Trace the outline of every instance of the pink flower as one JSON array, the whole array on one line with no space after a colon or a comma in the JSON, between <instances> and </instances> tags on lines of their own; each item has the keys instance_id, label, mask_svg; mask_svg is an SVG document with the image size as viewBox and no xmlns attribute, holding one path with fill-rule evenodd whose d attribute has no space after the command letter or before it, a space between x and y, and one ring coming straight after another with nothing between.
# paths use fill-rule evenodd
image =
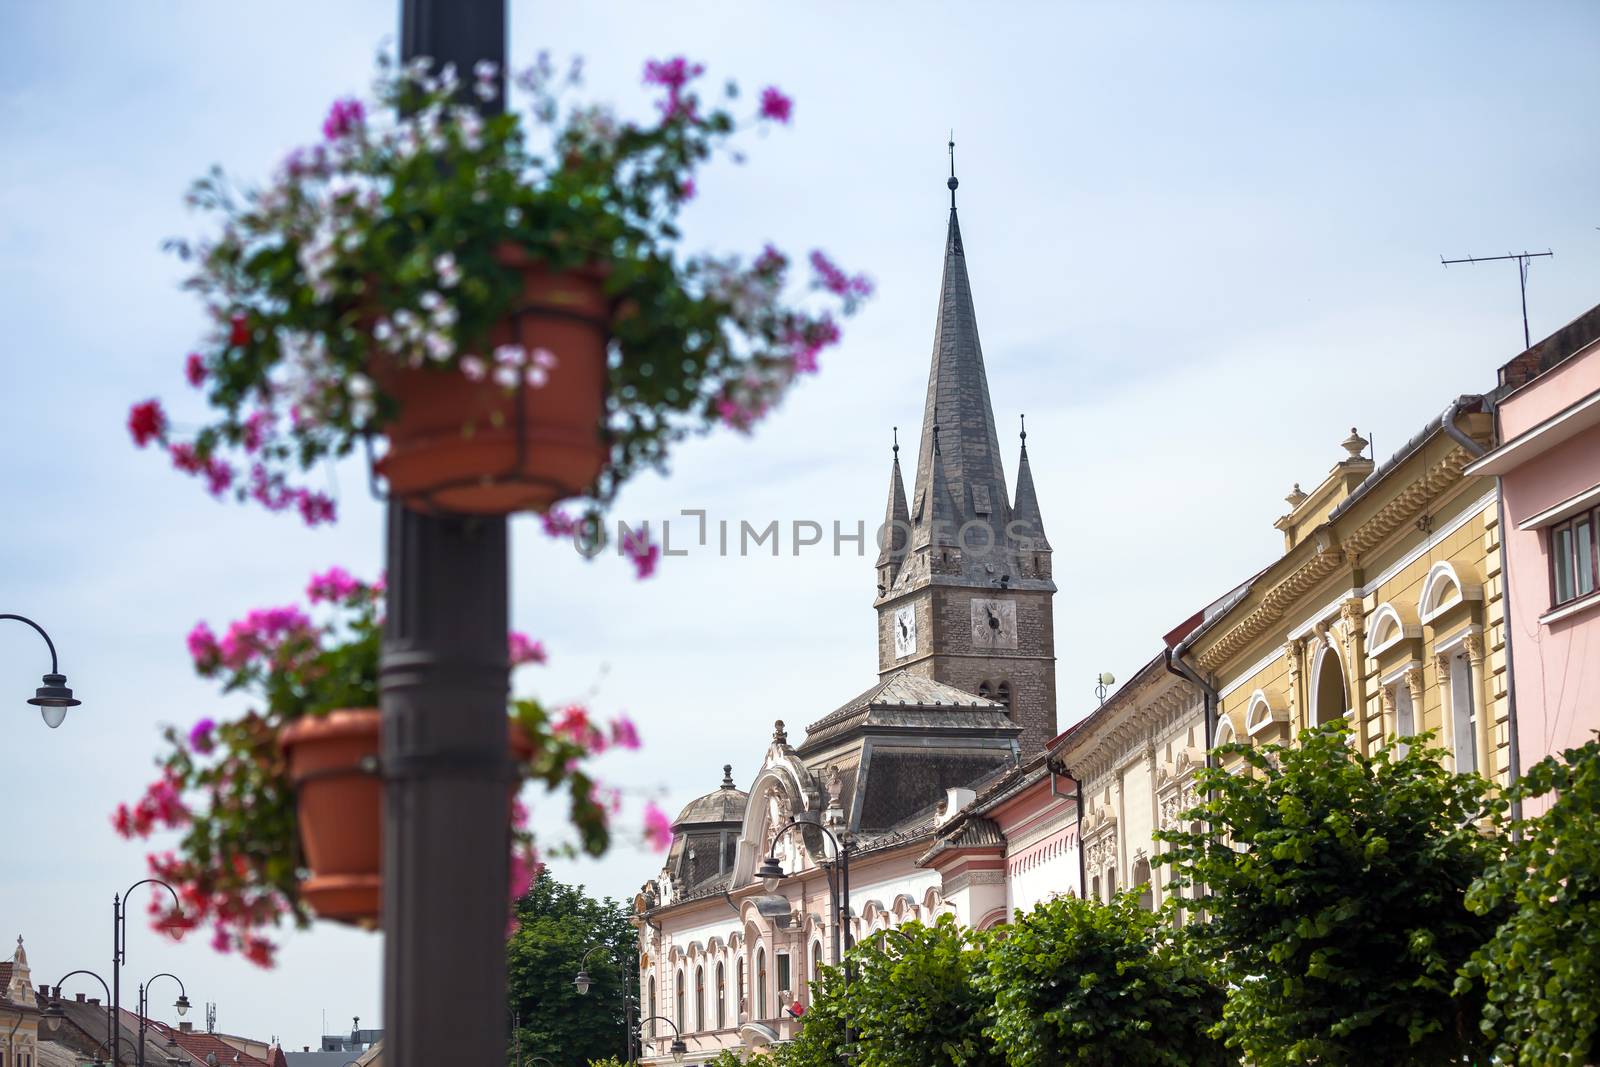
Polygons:
<instances>
[{"instance_id":1,"label":"pink flower","mask_svg":"<svg viewBox=\"0 0 1600 1067\"><path fill-rule=\"evenodd\" d=\"M195 353L190 353L187 357L185 367L186 379L191 386L198 388L203 384L207 373L202 357Z\"/></svg>"},{"instance_id":2,"label":"pink flower","mask_svg":"<svg viewBox=\"0 0 1600 1067\"><path fill-rule=\"evenodd\" d=\"M300 513L305 524L313 527L320 524L333 522L336 516L335 503L324 494L311 492L303 489L297 492L296 497Z\"/></svg>"},{"instance_id":3,"label":"pink flower","mask_svg":"<svg viewBox=\"0 0 1600 1067\"><path fill-rule=\"evenodd\" d=\"M196 667L203 673L214 666L221 653L215 634L205 622L201 621L196 624L187 636L187 646Z\"/></svg>"},{"instance_id":4,"label":"pink flower","mask_svg":"<svg viewBox=\"0 0 1600 1067\"><path fill-rule=\"evenodd\" d=\"M760 117L773 120L787 124L790 121L793 103L791 99L775 87L767 87L763 92L760 99Z\"/></svg>"},{"instance_id":5,"label":"pink flower","mask_svg":"<svg viewBox=\"0 0 1600 1067\"><path fill-rule=\"evenodd\" d=\"M230 465L218 458L213 457L205 463L204 470L208 484L208 491L215 497L220 498L232 484L234 476L234 470Z\"/></svg>"},{"instance_id":6,"label":"pink flower","mask_svg":"<svg viewBox=\"0 0 1600 1067\"><path fill-rule=\"evenodd\" d=\"M153 399L135 405L129 410L128 427L137 447L143 448L151 441L163 436L167 428L167 418L158 400Z\"/></svg>"},{"instance_id":7,"label":"pink flower","mask_svg":"<svg viewBox=\"0 0 1600 1067\"><path fill-rule=\"evenodd\" d=\"M591 753L597 755L603 752L607 746L606 737L591 723L586 709L576 704L565 709L552 728L553 733L565 737L575 744Z\"/></svg>"},{"instance_id":8,"label":"pink flower","mask_svg":"<svg viewBox=\"0 0 1600 1067\"><path fill-rule=\"evenodd\" d=\"M216 728L216 722L209 718L203 718L192 727L188 738L190 747L194 752L204 755L210 753L214 747L214 735Z\"/></svg>"},{"instance_id":9,"label":"pink flower","mask_svg":"<svg viewBox=\"0 0 1600 1067\"><path fill-rule=\"evenodd\" d=\"M680 202L686 202L693 199L696 194L697 189L696 184L693 179L686 179L680 188L679 193L679 198Z\"/></svg>"},{"instance_id":10,"label":"pink flower","mask_svg":"<svg viewBox=\"0 0 1600 1067\"><path fill-rule=\"evenodd\" d=\"M660 546L649 542L648 532L643 530L637 531L629 530L622 539L621 548L623 554L629 557L635 566L638 579L646 579L654 573L660 557Z\"/></svg>"},{"instance_id":11,"label":"pink flower","mask_svg":"<svg viewBox=\"0 0 1600 1067\"><path fill-rule=\"evenodd\" d=\"M326 602L335 603L345 601L363 589L362 584L341 567L336 566L321 574L312 576L307 587L307 597L313 603Z\"/></svg>"},{"instance_id":12,"label":"pink flower","mask_svg":"<svg viewBox=\"0 0 1600 1067\"><path fill-rule=\"evenodd\" d=\"M211 946L214 951L225 954L231 951L232 945L232 940L223 927L219 925L215 928L211 942Z\"/></svg>"},{"instance_id":13,"label":"pink flower","mask_svg":"<svg viewBox=\"0 0 1600 1067\"><path fill-rule=\"evenodd\" d=\"M654 802L647 802L644 819L646 841L658 851L665 851L671 847L673 836L671 820Z\"/></svg>"},{"instance_id":14,"label":"pink flower","mask_svg":"<svg viewBox=\"0 0 1600 1067\"><path fill-rule=\"evenodd\" d=\"M765 276L775 275L780 273L787 267L788 261L787 257L769 243L753 264L753 268L756 273Z\"/></svg>"},{"instance_id":15,"label":"pink flower","mask_svg":"<svg viewBox=\"0 0 1600 1067\"><path fill-rule=\"evenodd\" d=\"M569 537L575 534L580 526L580 522L560 509L553 508L543 516L543 524L546 534L552 537Z\"/></svg>"},{"instance_id":16,"label":"pink flower","mask_svg":"<svg viewBox=\"0 0 1600 1067\"><path fill-rule=\"evenodd\" d=\"M535 849L530 846L525 848L514 850L510 858L510 896L514 902L529 891L540 873L542 866Z\"/></svg>"},{"instance_id":17,"label":"pink flower","mask_svg":"<svg viewBox=\"0 0 1600 1067\"><path fill-rule=\"evenodd\" d=\"M642 746L635 724L625 716L620 716L611 722L611 743L615 747L631 750L637 750Z\"/></svg>"},{"instance_id":18,"label":"pink flower","mask_svg":"<svg viewBox=\"0 0 1600 1067\"><path fill-rule=\"evenodd\" d=\"M873 284L867 276L860 274L851 277L829 260L823 252L816 250L811 253L810 261L817 276L816 285L848 300L853 300L870 296L873 291Z\"/></svg>"},{"instance_id":19,"label":"pink flower","mask_svg":"<svg viewBox=\"0 0 1600 1067\"><path fill-rule=\"evenodd\" d=\"M246 316L242 314L236 314L231 318L229 344L233 347L242 347L249 344L251 340L251 333Z\"/></svg>"},{"instance_id":20,"label":"pink flower","mask_svg":"<svg viewBox=\"0 0 1600 1067\"><path fill-rule=\"evenodd\" d=\"M264 411L256 411L246 420L242 440L243 446L247 452L254 452L259 449L270 431L273 419L271 413Z\"/></svg>"},{"instance_id":21,"label":"pink flower","mask_svg":"<svg viewBox=\"0 0 1600 1067\"><path fill-rule=\"evenodd\" d=\"M323 125L323 132L326 139L332 141L343 138L359 127L364 120L364 109L361 101L351 98L346 98L333 102Z\"/></svg>"},{"instance_id":22,"label":"pink flower","mask_svg":"<svg viewBox=\"0 0 1600 1067\"><path fill-rule=\"evenodd\" d=\"M200 459L196 450L191 444L179 442L170 446L169 451L174 467L179 470L188 473L198 473L204 470L204 462Z\"/></svg>"},{"instance_id":23,"label":"pink flower","mask_svg":"<svg viewBox=\"0 0 1600 1067\"><path fill-rule=\"evenodd\" d=\"M701 75L705 69L702 64L691 64L684 57L680 56L667 60L646 62L644 74L644 84L661 86L667 90L667 98L657 103L666 121L681 119L693 120L695 116L695 99L691 96L685 96L683 90L691 80Z\"/></svg>"},{"instance_id":24,"label":"pink flower","mask_svg":"<svg viewBox=\"0 0 1600 1067\"><path fill-rule=\"evenodd\" d=\"M264 969L270 969L274 964L275 946L264 938L252 936L245 940L244 951L245 957L252 963Z\"/></svg>"},{"instance_id":25,"label":"pink flower","mask_svg":"<svg viewBox=\"0 0 1600 1067\"><path fill-rule=\"evenodd\" d=\"M514 667L529 663L544 664L548 658L542 642L533 640L525 634L518 632L512 632L508 636L510 665Z\"/></svg>"}]
</instances>

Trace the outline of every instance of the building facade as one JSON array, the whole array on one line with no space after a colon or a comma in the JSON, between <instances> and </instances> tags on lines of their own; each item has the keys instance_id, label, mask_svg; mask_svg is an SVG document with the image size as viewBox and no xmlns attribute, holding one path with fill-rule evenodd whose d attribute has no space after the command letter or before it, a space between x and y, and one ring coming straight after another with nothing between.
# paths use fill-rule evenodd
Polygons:
<instances>
[{"instance_id":1,"label":"building facade","mask_svg":"<svg viewBox=\"0 0 1600 1067\"><path fill-rule=\"evenodd\" d=\"M1520 769L1594 738L1600 727L1600 501L1600 309L1596 307L1502 367L1497 411L1499 447L1472 464L1470 474L1497 478L1501 487L1509 640Z\"/></svg>"}]
</instances>

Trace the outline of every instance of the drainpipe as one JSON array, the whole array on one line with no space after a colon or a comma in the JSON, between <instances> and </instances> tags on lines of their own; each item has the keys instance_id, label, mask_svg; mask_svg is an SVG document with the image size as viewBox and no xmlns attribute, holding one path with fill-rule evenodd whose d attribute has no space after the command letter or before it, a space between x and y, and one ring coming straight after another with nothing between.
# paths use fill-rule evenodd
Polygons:
<instances>
[{"instance_id":1,"label":"drainpipe","mask_svg":"<svg viewBox=\"0 0 1600 1067\"><path fill-rule=\"evenodd\" d=\"M1220 693L1181 658L1187 641L1180 641L1177 645L1166 649L1166 670L1186 680L1201 690L1203 695L1206 765L1208 769L1213 767L1212 749L1214 744L1216 715L1220 702Z\"/></svg>"},{"instance_id":2,"label":"drainpipe","mask_svg":"<svg viewBox=\"0 0 1600 1067\"><path fill-rule=\"evenodd\" d=\"M1513 785L1520 779L1520 746L1512 647L1514 625L1511 613L1511 584L1507 558L1506 540L1508 532L1504 499L1503 478L1496 475L1496 501L1499 529L1499 555L1502 590L1502 611L1507 670L1507 701L1509 752L1508 785ZM1447 433L1476 458L1485 454L1484 449L1456 428L1453 421L1456 404L1447 409L1444 425ZM1496 430L1498 435L1498 407L1491 398L1484 396L1483 401L1490 413L1496 417ZM1521 820L1522 804L1520 799L1512 802L1510 810L1514 820ZM1512 839L1521 841L1521 830L1514 827Z\"/></svg>"},{"instance_id":3,"label":"drainpipe","mask_svg":"<svg viewBox=\"0 0 1600 1067\"><path fill-rule=\"evenodd\" d=\"M1057 774L1056 767L1061 767L1060 776L1072 779L1075 787L1075 831L1078 845L1079 891L1079 900L1087 899L1086 862L1082 831L1084 803L1082 780L1068 768L1053 759L1047 763L1047 769L1051 775L1051 785L1052 795L1059 797L1064 795L1057 792L1055 781Z\"/></svg>"}]
</instances>

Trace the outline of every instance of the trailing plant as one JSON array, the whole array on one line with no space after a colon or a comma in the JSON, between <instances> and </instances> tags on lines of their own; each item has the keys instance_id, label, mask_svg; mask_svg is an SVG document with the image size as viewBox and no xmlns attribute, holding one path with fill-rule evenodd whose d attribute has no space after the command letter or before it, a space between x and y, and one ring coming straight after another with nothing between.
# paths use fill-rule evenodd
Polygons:
<instances>
[{"instance_id":1,"label":"trailing plant","mask_svg":"<svg viewBox=\"0 0 1600 1067\"><path fill-rule=\"evenodd\" d=\"M1110 1067L1126 1064L1208 1067L1239 1062L1212 1033L1221 1018L1223 991L1212 967L1194 952L1190 937L1174 926L1175 914L1159 917L1140 906L1136 893L1123 892L1106 904L1064 896L1042 902L988 942L986 968L977 981L994 1000L994 1016L985 1033L1003 1052L1009 1067Z\"/></svg>"},{"instance_id":2,"label":"trailing plant","mask_svg":"<svg viewBox=\"0 0 1600 1067\"><path fill-rule=\"evenodd\" d=\"M1600 1050L1600 832L1595 821L1600 808L1600 741L1593 741L1537 763L1508 792L1508 798L1525 801L1556 795L1546 811L1513 824L1518 832L1501 859L1479 878L1465 897L1468 909L1483 915L1510 914L1464 966L1456 988L1462 997L1483 997L1482 1025L1500 1062L1537 1067L1592 1064Z\"/></svg>"},{"instance_id":3,"label":"trailing plant","mask_svg":"<svg viewBox=\"0 0 1600 1067\"><path fill-rule=\"evenodd\" d=\"M303 874L293 792L279 736L288 723L340 709L377 707L383 582L366 583L337 567L310 579L307 603L252 611L219 634L202 621L188 635L188 648L199 676L222 682L222 692L249 694L253 706L233 719L202 718L188 729L165 728L166 752L156 759L160 774L136 802L117 806L113 828L124 838L144 839L161 830L182 832L176 848L148 856L150 873L174 885L181 901L176 908L160 899L151 908L157 927L178 934L210 922L217 951L238 950L257 965L270 966L276 946L266 933L287 921L305 927L313 916L298 894ZM585 760L611 747L638 748L638 733L626 717L599 725L581 705L551 710L534 699L512 703L508 713L530 741L533 753L522 771L549 793L565 792L575 837L553 851L600 855L610 843L609 817L619 809L619 794L602 789L585 769ZM521 801L513 803L512 898L525 892L541 864ZM511 665L545 662L543 645L515 632L507 640Z\"/></svg>"},{"instance_id":4,"label":"trailing plant","mask_svg":"<svg viewBox=\"0 0 1600 1067\"><path fill-rule=\"evenodd\" d=\"M543 386L557 356L489 340L520 290L519 276L501 261L510 247L556 271L597 271L614 307L606 426L611 455L594 493L601 508L640 469L663 466L681 438L722 424L746 432L840 339L839 318L854 313L872 283L838 268L820 251L809 255L811 299L796 292L790 257L769 245L753 256L685 252L677 216L696 193L696 170L729 145L738 130L739 87L702 93L703 66L680 57L645 64L644 82L659 93L653 118L628 119L606 105L569 99L582 82L579 62L563 75L544 57L516 77L519 105L485 116L474 104L498 103L502 76L492 63L465 73L421 59L400 68L381 58L373 99L338 99L327 113L320 142L290 152L267 184L239 189L217 169L193 186L189 203L219 218L210 237L171 244L195 268L186 285L202 299L211 330L183 367L188 383L203 392L211 415L190 433L179 433L158 399L135 404L127 422L135 444L163 447L177 469L201 478L213 496L252 500L272 510L296 509L310 525L333 520L336 502L303 479L319 463L348 455L393 421L398 403L383 384L387 367L420 367L506 389ZM788 123L791 99L769 86L742 118L748 124Z\"/></svg>"},{"instance_id":5,"label":"trailing plant","mask_svg":"<svg viewBox=\"0 0 1600 1067\"><path fill-rule=\"evenodd\" d=\"M1504 914L1466 908L1466 891L1493 866L1499 846L1493 828L1505 806L1485 779L1448 772L1427 734L1367 755L1355 749L1345 722L1303 731L1294 745L1222 745L1216 753L1243 763L1238 772L1208 767L1197 778L1202 803L1180 816L1183 826L1199 819L1209 830L1158 832L1171 848L1157 859L1173 866L1174 886L1193 890L1190 933L1214 960L1229 988L1219 1033L1253 1065L1440 1064L1487 1056L1488 1044L1479 1028L1481 998L1451 996L1457 971L1493 934Z\"/></svg>"}]
</instances>

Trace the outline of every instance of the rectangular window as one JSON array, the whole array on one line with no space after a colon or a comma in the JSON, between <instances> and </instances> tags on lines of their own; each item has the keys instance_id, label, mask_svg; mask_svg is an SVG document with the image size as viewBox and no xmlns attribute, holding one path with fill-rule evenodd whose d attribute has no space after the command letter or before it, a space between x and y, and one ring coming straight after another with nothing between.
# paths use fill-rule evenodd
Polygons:
<instances>
[{"instance_id":1,"label":"rectangular window","mask_svg":"<svg viewBox=\"0 0 1600 1067\"><path fill-rule=\"evenodd\" d=\"M1459 653L1450 658L1449 682L1450 698L1453 716L1453 745L1455 760L1455 770L1459 773L1468 773L1477 771L1475 729L1476 725L1475 702L1473 698L1470 662L1464 654Z\"/></svg>"},{"instance_id":2,"label":"rectangular window","mask_svg":"<svg viewBox=\"0 0 1600 1067\"><path fill-rule=\"evenodd\" d=\"M1596 543L1600 530L1600 511L1590 511L1551 528L1549 545L1552 575L1552 606L1559 606L1592 593L1600 586L1600 544Z\"/></svg>"},{"instance_id":3,"label":"rectangular window","mask_svg":"<svg viewBox=\"0 0 1600 1067\"><path fill-rule=\"evenodd\" d=\"M780 953L776 955L777 979L777 990L792 993L792 987L790 981L790 956L785 953Z\"/></svg>"}]
</instances>

